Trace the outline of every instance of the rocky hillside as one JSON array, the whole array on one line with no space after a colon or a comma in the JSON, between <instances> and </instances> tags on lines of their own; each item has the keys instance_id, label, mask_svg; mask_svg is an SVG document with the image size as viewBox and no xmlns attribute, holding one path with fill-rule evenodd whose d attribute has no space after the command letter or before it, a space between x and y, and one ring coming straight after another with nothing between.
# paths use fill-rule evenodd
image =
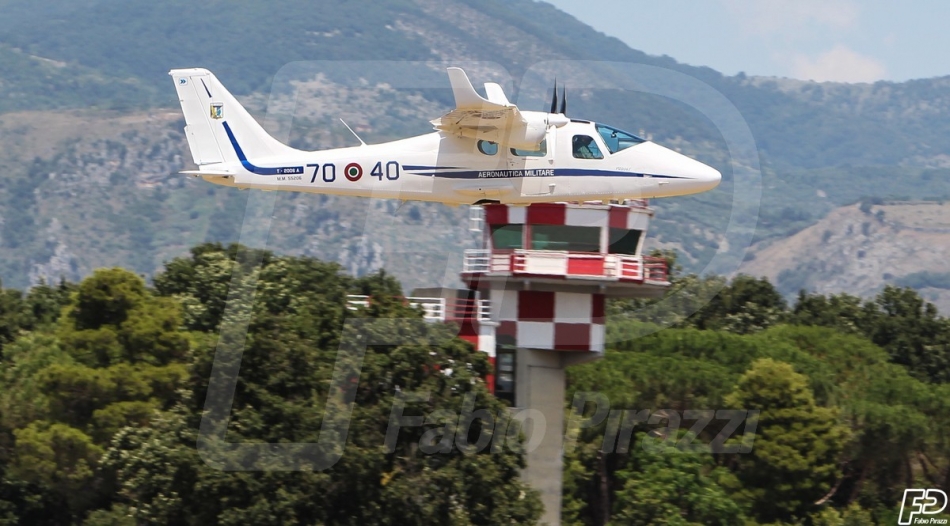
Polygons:
<instances>
[{"instance_id":1,"label":"rocky hillside","mask_svg":"<svg viewBox=\"0 0 950 526\"><path fill-rule=\"evenodd\" d=\"M647 133L659 142L719 167L726 176L721 188L699 196L658 201L651 245L679 249L689 270L701 270L716 252L733 248L723 237L733 202L731 167L723 138L705 115L660 96L618 91L615 86L657 81L650 71L671 70L714 87L742 112L760 149L764 184L756 237L761 246L778 241L818 221L830 211L864 197L897 198L949 197L950 107L946 79L866 85L826 84L725 75L635 51L544 3L531 0L396 0L380 3L363 0L330 0L318 6L299 0L281 0L266 9L255 3L232 3L225 12L215 3L96 0L0 0L0 246L0 277L10 286L24 287L42 278L78 278L99 265L121 265L149 275L164 261L200 241L237 241L249 194L185 179L176 172L189 168L178 108L166 72L172 67L208 66L263 119L268 107L289 110L294 119L264 124L301 148L321 148L354 144L338 120L342 116L370 143L428 131L428 120L448 109L452 97L443 71L446 63L463 64L476 82L501 81L520 105L541 109L555 75L570 87L570 113ZM431 205L283 195L277 197L269 244L277 252L301 253L337 261L354 274L387 267L409 286L455 279L461 249L472 244L466 210ZM645 66L635 75L588 61L614 61ZM397 68L359 66L361 60L381 60ZM510 84L547 60L520 84ZM683 86L668 86L670 96Z\"/></svg>"},{"instance_id":2,"label":"rocky hillside","mask_svg":"<svg viewBox=\"0 0 950 526\"><path fill-rule=\"evenodd\" d=\"M886 284L915 287L945 313L950 310L950 203L936 202L898 202L872 205L868 202L836 209L819 222L788 238L754 246L751 259L743 264L742 271L757 276L766 276L786 294L793 294L802 288L823 293L846 292L863 296L871 296Z\"/></svg>"},{"instance_id":3,"label":"rocky hillside","mask_svg":"<svg viewBox=\"0 0 950 526\"><path fill-rule=\"evenodd\" d=\"M0 217L0 272L7 286L23 287L41 280L78 279L99 267L128 266L149 276L165 261L184 253L190 246L205 241L237 242L245 216L249 193L213 185L176 173L188 165L188 149L181 131L182 119L176 111L145 114L26 113L0 115L0 133L13 147L18 159L8 159ZM318 256L337 261L350 273L359 275L385 268L406 279L407 286L433 285L447 279L454 283L461 264L460 251L474 244L466 228L468 209L392 201L289 194L263 194L272 199L273 215L255 221L270 221L269 245L282 253ZM329 142L344 140L328 132Z\"/></svg>"}]
</instances>

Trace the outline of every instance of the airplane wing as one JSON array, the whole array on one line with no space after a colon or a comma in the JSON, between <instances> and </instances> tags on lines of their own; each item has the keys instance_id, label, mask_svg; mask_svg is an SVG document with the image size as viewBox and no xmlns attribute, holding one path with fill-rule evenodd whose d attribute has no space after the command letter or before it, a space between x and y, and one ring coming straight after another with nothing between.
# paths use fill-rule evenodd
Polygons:
<instances>
[{"instance_id":1,"label":"airplane wing","mask_svg":"<svg viewBox=\"0 0 950 526\"><path fill-rule=\"evenodd\" d=\"M461 68L451 67L447 69L456 104L456 108L438 119L431 121L435 128L449 134L494 142L509 142L514 146L537 150L544 135L544 126L542 122L540 133L525 133L528 129L538 128L537 123L530 123L514 104L510 103L499 85L494 83L485 83L487 99L481 97L475 90L470 80Z\"/></svg>"}]
</instances>

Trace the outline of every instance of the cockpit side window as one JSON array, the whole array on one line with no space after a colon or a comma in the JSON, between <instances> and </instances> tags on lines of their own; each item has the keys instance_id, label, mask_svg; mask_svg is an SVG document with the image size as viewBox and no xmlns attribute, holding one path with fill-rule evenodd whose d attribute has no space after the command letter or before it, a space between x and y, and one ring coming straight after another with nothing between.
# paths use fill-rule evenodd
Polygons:
<instances>
[{"instance_id":1,"label":"cockpit side window","mask_svg":"<svg viewBox=\"0 0 950 526\"><path fill-rule=\"evenodd\" d=\"M645 140L632 134L601 124L595 124L596 129L603 139L608 149L612 154L638 144L645 142Z\"/></svg>"},{"instance_id":2,"label":"cockpit side window","mask_svg":"<svg viewBox=\"0 0 950 526\"><path fill-rule=\"evenodd\" d=\"M572 149L574 158L585 159L603 159L603 155L592 137L585 135L574 135L572 139Z\"/></svg>"}]
</instances>

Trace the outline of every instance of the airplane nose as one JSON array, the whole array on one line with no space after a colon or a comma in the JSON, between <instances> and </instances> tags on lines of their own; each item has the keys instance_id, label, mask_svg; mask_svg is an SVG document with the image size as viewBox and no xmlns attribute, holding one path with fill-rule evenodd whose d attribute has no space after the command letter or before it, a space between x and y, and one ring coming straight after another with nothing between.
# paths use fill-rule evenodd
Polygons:
<instances>
[{"instance_id":1,"label":"airplane nose","mask_svg":"<svg viewBox=\"0 0 950 526\"><path fill-rule=\"evenodd\" d=\"M703 168L697 178L702 183L709 185L709 189L715 188L721 181L722 177L719 171L707 165L701 163Z\"/></svg>"},{"instance_id":2,"label":"airplane nose","mask_svg":"<svg viewBox=\"0 0 950 526\"><path fill-rule=\"evenodd\" d=\"M641 173L653 175L659 188L658 195L662 196L685 195L707 191L717 187L721 181L721 175L719 171L701 162L649 141L623 151L626 155L625 159Z\"/></svg>"},{"instance_id":3,"label":"airplane nose","mask_svg":"<svg viewBox=\"0 0 950 526\"><path fill-rule=\"evenodd\" d=\"M721 173L714 168L703 163L672 150L664 148L665 163L669 174L687 180L695 191L705 191L710 190L718 186L721 181Z\"/></svg>"}]
</instances>

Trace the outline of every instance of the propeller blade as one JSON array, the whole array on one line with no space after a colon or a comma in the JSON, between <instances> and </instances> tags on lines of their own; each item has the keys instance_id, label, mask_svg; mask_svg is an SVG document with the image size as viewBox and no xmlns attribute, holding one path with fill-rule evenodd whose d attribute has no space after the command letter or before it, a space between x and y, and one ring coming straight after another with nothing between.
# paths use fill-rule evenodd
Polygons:
<instances>
[{"instance_id":1,"label":"propeller blade","mask_svg":"<svg viewBox=\"0 0 950 526\"><path fill-rule=\"evenodd\" d=\"M558 98L557 97L557 88L556 79L555 77L554 86L554 90L553 92L550 113L556 113L557 107Z\"/></svg>"},{"instance_id":2,"label":"propeller blade","mask_svg":"<svg viewBox=\"0 0 950 526\"><path fill-rule=\"evenodd\" d=\"M561 105L559 114L560 113L566 115L567 102L566 93L566 87L565 85L562 89Z\"/></svg>"}]
</instances>

